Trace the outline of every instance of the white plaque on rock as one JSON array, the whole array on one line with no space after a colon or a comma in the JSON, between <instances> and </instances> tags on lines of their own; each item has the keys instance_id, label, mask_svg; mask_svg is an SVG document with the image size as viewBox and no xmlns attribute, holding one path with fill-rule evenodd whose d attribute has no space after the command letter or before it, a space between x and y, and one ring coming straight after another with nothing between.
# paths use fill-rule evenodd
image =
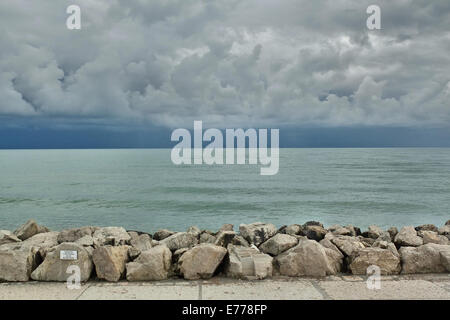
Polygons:
<instances>
[{"instance_id":1,"label":"white plaque on rock","mask_svg":"<svg viewBox=\"0 0 450 320\"><path fill-rule=\"evenodd\" d=\"M60 253L60 260L77 260L78 256L77 251L69 250L61 250Z\"/></svg>"}]
</instances>

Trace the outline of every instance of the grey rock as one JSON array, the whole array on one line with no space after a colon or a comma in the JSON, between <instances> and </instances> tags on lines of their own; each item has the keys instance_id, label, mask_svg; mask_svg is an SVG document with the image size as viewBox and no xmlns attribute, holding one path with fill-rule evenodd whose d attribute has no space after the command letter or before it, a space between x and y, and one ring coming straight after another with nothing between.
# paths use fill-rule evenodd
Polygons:
<instances>
[{"instance_id":1,"label":"grey rock","mask_svg":"<svg viewBox=\"0 0 450 320\"><path fill-rule=\"evenodd\" d=\"M159 245L142 252L136 260L126 264L126 277L128 281L137 281L160 280L167 279L170 271L171 265L172 254L169 248L165 245Z\"/></svg>"},{"instance_id":2,"label":"grey rock","mask_svg":"<svg viewBox=\"0 0 450 320\"><path fill-rule=\"evenodd\" d=\"M330 241L339 248L339 250L345 254L347 256L351 256L354 252L366 247L364 245L357 237L343 236L336 236L330 239Z\"/></svg>"},{"instance_id":3,"label":"grey rock","mask_svg":"<svg viewBox=\"0 0 450 320\"><path fill-rule=\"evenodd\" d=\"M442 273L447 271L447 267L445 266L445 262L441 258L442 255L447 255L450 251L450 246L429 243L418 247L403 247L398 250L401 256L402 266L402 274L427 273Z\"/></svg>"},{"instance_id":4,"label":"grey rock","mask_svg":"<svg viewBox=\"0 0 450 320\"><path fill-rule=\"evenodd\" d=\"M58 238L58 243L69 242L75 242L80 239L86 236L92 236L94 231L97 229L94 227L88 226L84 226L86 227L75 228L63 230L59 233Z\"/></svg>"},{"instance_id":5,"label":"grey rock","mask_svg":"<svg viewBox=\"0 0 450 320\"><path fill-rule=\"evenodd\" d=\"M242 236L238 235L237 235L233 238L232 243L233 245L238 246L250 247L250 245Z\"/></svg>"},{"instance_id":6,"label":"grey rock","mask_svg":"<svg viewBox=\"0 0 450 320\"><path fill-rule=\"evenodd\" d=\"M394 241L395 243L398 247L403 246L410 246L414 247L421 246L423 243L423 239L417 235L417 233L413 226L404 226L400 231L395 237Z\"/></svg>"},{"instance_id":7,"label":"grey rock","mask_svg":"<svg viewBox=\"0 0 450 320\"><path fill-rule=\"evenodd\" d=\"M67 273L69 266L77 265L80 269L80 281L87 281L90 277L93 267L92 258L89 252L82 246L72 243L62 243L57 246L51 251L47 252L45 259L31 274L31 279L39 281L57 281L66 282L71 273ZM77 251L77 260L60 260L60 250Z\"/></svg>"},{"instance_id":8,"label":"grey rock","mask_svg":"<svg viewBox=\"0 0 450 320\"><path fill-rule=\"evenodd\" d=\"M0 281L12 281L16 282L21 281L28 281L32 271L36 268L38 260L37 259L38 255L37 248L30 246L24 246L20 243L8 243L0 246Z\"/></svg>"},{"instance_id":9,"label":"grey rock","mask_svg":"<svg viewBox=\"0 0 450 320\"><path fill-rule=\"evenodd\" d=\"M377 248L373 247L371 248L367 248L361 249L355 252L351 258L351 262L349 266L352 274L359 275L365 275L367 272L367 268L372 265L379 266L381 274L386 275L398 274L401 269L400 258L394 254L391 250L387 249Z\"/></svg>"},{"instance_id":10,"label":"grey rock","mask_svg":"<svg viewBox=\"0 0 450 320\"><path fill-rule=\"evenodd\" d=\"M0 230L0 245L2 245L8 243L20 242L21 240L15 235L10 231L6 230Z\"/></svg>"},{"instance_id":11,"label":"grey rock","mask_svg":"<svg viewBox=\"0 0 450 320\"><path fill-rule=\"evenodd\" d=\"M215 243L216 239L216 237L208 233L204 232L200 235L199 242L202 243Z\"/></svg>"},{"instance_id":12,"label":"grey rock","mask_svg":"<svg viewBox=\"0 0 450 320\"><path fill-rule=\"evenodd\" d=\"M315 221L309 221L303 224L303 228L306 228L308 226L319 226L323 228L324 227L322 223Z\"/></svg>"},{"instance_id":13,"label":"grey rock","mask_svg":"<svg viewBox=\"0 0 450 320\"><path fill-rule=\"evenodd\" d=\"M305 226L303 230L304 235L309 239L319 241L323 239L327 233L327 230L320 226L315 225L311 225L309 226Z\"/></svg>"},{"instance_id":14,"label":"grey rock","mask_svg":"<svg viewBox=\"0 0 450 320\"><path fill-rule=\"evenodd\" d=\"M92 254L93 261L95 266L97 277L100 279L104 279L108 281L115 282L121 279L124 274L126 265L128 261L128 254L129 246L112 246L108 245L95 248Z\"/></svg>"},{"instance_id":15,"label":"grey rock","mask_svg":"<svg viewBox=\"0 0 450 320\"><path fill-rule=\"evenodd\" d=\"M216 241L213 243L216 245L221 246L225 248L231 243L236 235L237 234L233 231L220 231L216 236Z\"/></svg>"},{"instance_id":16,"label":"grey rock","mask_svg":"<svg viewBox=\"0 0 450 320\"><path fill-rule=\"evenodd\" d=\"M180 271L184 278L192 280L197 279L206 279L211 278L227 253L227 249L223 248L223 247L211 244L201 244L184 253L179 259Z\"/></svg>"},{"instance_id":17,"label":"grey rock","mask_svg":"<svg viewBox=\"0 0 450 320\"><path fill-rule=\"evenodd\" d=\"M44 227L38 225L35 220L31 219L14 231L14 234L21 240L25 240L39 233L46 232L48 232L48 229Z\"/></svg>"},{"instance_id":18,"label":"grey rock","mask_svg":"<svg viewBox=\"0 0 450 320\"><path fill-rule=\"evenodd\" d=\"M334 261L332 261L328 256L337 256L335 252L331 249L326 248L314 240L302 239L297 246L294 247L275 257L276 263L278 264L281 275L292 276L323 276L335 274L337 272Z\"/></svg>"},{"instance_id":19,"label":"grey rock","mask_svg":"<svg viewBox=\"0 0 450 320\"><path fill-rule=\"evenodd\" d=\"M418 235L422 237L423 241L423 244L432 243L446 245L450 244L450 240L445 236L441 235L438 235L437 232L431 231L418 231Z\"/></svg>"},{"instance_id":20,"label":"grey rock","mask_svg":"<svg viewBox=\"0 0 450 320\"><path fill-rule=\"evenodd\" d=\"M302 226L297 224L287 226L284 230L284 233L290 235L298 235L302 234Z\"/></svg>"},{"instance_id":21,"label":"grey rock","mask_svg":"<svg viewBox=\"0 0 450 320\"><path fill-rule=\"evenodd\" d=\"M151 248L152 248L152 239L149 234L144 233L140 234L138 234L135 232L128 232L131 238L129 242L131 246L134 250L131 250L133 258L137 256L143 251L145 251Z\"/></svg>"},{"instance_id":22,"label":"grey rock","mask_svg":"<svg viewBox=\"0 0 450 320\"><path fill-rule=\"evenodd\" d=\"M191 226L191 228L190 226L186 232L189 233L193 234L195 237L199 237L200 233L201 235L201 230L196 226Z\"/></svg>"},{"instance_id":23,"label":"grey rock","mask_svg":"<svg viewBox=\"0 0 450 320\"><path fill-rule=\"evenodd\" d=\"M276 235L263 243L259 246L259 248L262 252L275 256L297 245L298 241L296 237L286 234L276 234Z\"/></svg>"},{"instance_id":24,"label":"grey rock","mask_svg":"<svg viewBox=\"0 0 450 320\"><path fill-rule=\"evenodd\" d=\"M379 227L375 225L372 225L368 227L367 236L368 238L377 239L383 232L383 230Z\"/></svg>"},{"instance_id":25,"label":"grey rock","mask_svg":"<svg viewBox=\"0 0 450 320\"><path fill-rule=\"evenodd\" d=\"M233 224L225 224L219 229L218 233L222 231L234 231L234 227Z\"/></svg>"},{"instance_id":26,"label":"grey rock","mask_svg":"<svg viewBox=\"0 0 450 320\"><path fill-rule=\"evenodd\" d=\"M256 246L260 246L259 245L264 242L277 233L276 227L272 224L268 224L260 222L249 224L241 224L239 227L240 235L246 240L250 243Z\"/></svg>"},{"instance_id":27,"label":"grey rock","mask_svg":"<svg viewBox=\"0 0 450 320\"><path fill-rule=\"evenodd\" d=\"M438 232L438 228L435 225L431 224L425 224L415 227L416 232L417 231L433 231L437 233Z\"/></svg>"},{"instance_id":28,"label":"grey rock","mask_svg":"<svg viewBox=\"0 0 450 320\"><path fill-rule=\"evenodd\" d=\"M394 241L395 237L398 233L398 229L396 227L392 227L387 230L391 237L391 241Z\"/></svg>"},{"instance_id":29,"label":"grey rock","mask_svg":"<svg viewBox=\"0 0 450 320\"><path fill-rule=\"evenodd\" d=\"M176 232L165 229L161 229L157 231L156 231L153 236L153 239L159 241L163 240L175 234Z\"/></svg>"},{"instance_id":30,"label":"grey rock","mask_svg":"<svg viewBox=\"0 0 450 320\"><path fill-rule=\"evenodd\" d=\"M184 232L180 232L175 234L174 234L160 241L161 244L165 244L171 251L175 251L182 248L189 248L195 246L198 242L198 240L196 236L190 233Z\"/></svg>"},{"instance_id":31,"label":"grey rock","mask_svg":"<svg viewBox=\"0 0 450 320\"><path fill-rule=\"evenodd\" d=\"M98 247L99 246L103 246L107 245L118 246L128 244L131 238L125 229L121 227L103 227L95 230L92 236L94 240L94 245Z\"/></svg>"},{"instance_id":32,"label":"grey rock","mask_svg":"<svg viewBox=\"0 0 450 320\"><path fill-rule=\"evenodd\" d=\"M229 245L227 249L228 251L228 256L225 269L225 272L228 277L243 279L264 279L273 275L273 258L266 254L260 252L257 249L248 247Z\"/></svg>"}]
</instances>

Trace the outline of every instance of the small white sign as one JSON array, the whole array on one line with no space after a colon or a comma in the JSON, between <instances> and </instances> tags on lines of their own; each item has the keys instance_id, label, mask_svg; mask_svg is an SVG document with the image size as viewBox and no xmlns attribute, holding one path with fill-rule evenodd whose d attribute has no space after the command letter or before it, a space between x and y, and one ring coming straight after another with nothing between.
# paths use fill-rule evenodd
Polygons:
<instances>
[{"instance_id":1,"label":"small white sign","mask_svg":"<svg viewBox=\"0 0 450 320\"><path fill-rule=\"evenodd\" d=\"M77 251L67 250L61 250L60 253L60 260L77 260L78 256Z\"/></svg>"}]
</instances>

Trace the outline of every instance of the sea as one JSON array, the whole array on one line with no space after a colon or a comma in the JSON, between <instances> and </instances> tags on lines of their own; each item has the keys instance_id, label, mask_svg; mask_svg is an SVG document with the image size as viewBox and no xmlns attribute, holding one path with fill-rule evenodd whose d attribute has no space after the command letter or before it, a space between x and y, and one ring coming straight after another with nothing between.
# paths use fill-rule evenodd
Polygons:
<instances>
[{"instance_id":1,"label":"sea","mask_svg":"<svg viewBox=\"0 0 450 320\"><path fill-rule=\"evenodd\" d=\"M129 230L152 232L164 228L181 232L194 225L202 229L217 230L222 224L232 223L237 231L240 224L260 221L277 225L301 224L312 220L321 222L326 226L351 224L364 229L373 224L386 228L393 226L416 225L431 223L441 227L450 217L450 149L442 148L305 148L280 149L279 172L272 176L260 175L260 165L173 165L169 149L105 149L67 150L0 150L0 229L13 230L31 218L54 230L90 225L101 226L122 226Z\"/></svg>"}]
</instances>

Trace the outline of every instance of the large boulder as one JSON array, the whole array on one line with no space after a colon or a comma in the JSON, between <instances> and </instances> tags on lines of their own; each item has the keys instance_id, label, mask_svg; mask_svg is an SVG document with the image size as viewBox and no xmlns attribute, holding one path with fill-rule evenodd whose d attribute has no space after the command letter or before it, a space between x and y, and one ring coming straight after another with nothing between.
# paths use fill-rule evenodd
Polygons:
<instances>
[{"instance_id":1,"label":"large boulder","mask_svg":"<svg viewBox=\"0 0 450 320\"><path fill-rule=\"evenodd\" d=\"M352 254L360 249L365 248L364 244L356 237L346 236L333 236L335 237L330 237L329 240L342 252L347 256L351 256Z\"/></svg>"},{"instance_id":2,"label":"large boulder","mask_svg":"<svg viewBox=\"0 0 450 320\"><path fill-rule=\"evenodd\" d=\"M95 230L92 236L94 240L94 245L98 247L107 245L118 246L128 244L131 238L125 229L121 227L103 227Z\"/></svg>"},{"instance_id":3,"label":"large boulder","mask_svg":"<svg viewBox=\"0 0 450 320\"><path fill-rule=\"evenodd\" d=\"M157 231L153 234L153 239L159 241L163 240L175 234L176 234L176 232L165 229L161 229Z\"/></svg>"},{"instance_id":4,"label":"large boulder","mask_svg":"<svg viewBox=\"0 0 450 320\"><path fill-rule=\"evenodd\" d=\"M184 253L179 260L180 272L184 278L192 280L197 279L206 279L211 278L227 253L227 249L213 244L201 244Z\"/></svg>"},{"instance_id":5,"label":"large boulder","mask_svg":"<svg viewBox=\"0 0 450 320\"><path fill-rule=\"evenodd\" d=\"M32 246L24 246L20 243L10 243L0 246L0 281L28 281L32 271L36 268L38 261L38 249Z\"/></svg>"},{"instance_id":6,"label":"large boulder","mask_svg":"<svg viewBox=\"0 0 450 320\"><path fill-rule=\"evenodd\" d=\"M307 239L301 239L298 245L277 256L275 259L279 267L280 274L288 276L323 276L336 274L336 270L335 265L329 256L336 256L333 250L324 247L316 241Z\"/></svg>"},{"instance_id":7,"label":"large boulder","mask_svg":"<svg viewBox=\"0 0 450 320\"><path fill-rule=\"evenodd\" d=\"M305 227L304 226L303 233L308 239L319 241L323 239L327 233L327 230L322 227L323 226L313 225L309 225Z\"/></svg>"},{"instance_id":8,"label":"large boulder","mask_svg":"<svg viewBox=\"0 0 450 320\"><path fill-rule=\"evenodd\" d=\"M198 243L198 239L197 238L194 234L185 232L180 232L172 235L160 241L161 244L165 244L171 251L175 251L182 248L189 248L194 246Z\"/></svg>"},{"instance_id":9,"label":"large boulder","mask_svg":"<svg viewBox=\"0 0 450 320\"><path fill-rule=\"evenodd\" d=\"M333 225L328 228L328 232L329 231L335 235L341 235L352 236L356 236L356 231L354 235L351 230L349 228L343 227L340 225Z\"/></svg>"},{"instance_id":10,"label":"large boulder","mask_svg":"<svg viewBox=\"0 0 450 320\"><path fill-rule=\"evenodd\" d=\"M416 232L417 231L433 231L437 233L438 232L438 228L435 225L431 224L425 224L415 227Z\"/></svg>"},{"instance_id":11,"label":"large boulder","mask_svg":"<svg viewBox=\"0 0 450 320\"><path fill-rule=\"evenodd\" d=\"M450 251L448 250L444 251L440 251L440 256L442 265L446 268L447 272L450 272Z\"/></svg>"},{"instance_id":12,"label":"large boulder","mask_svg":"<svg viewBox=\"0 0 450 320\"><path fill-rule=\"evenodd\" d=\"M214 243L216 245L221 246L225 248L231 243L236 235L236 232L232 231L219 231L216 236L216 239Z\"/></svg>"},{"instance_id":13,"label":"large boulder","mask_svg":"<svg viewBox=\"0 0 450 320\"><path fill-rule=\"evenodd\" d=\"M445 236L441 235L438 235L437 232L431 231L419 231L418 234L422 237L423 241L423 244L431 243L447 245L448 244L450 244L450 240Z\"/></svg>"},{"instance_id":14,"label":"large boulder","mask_svg":"<svg viewBox=\"0 0 450 320\"><path fill-rule=\"evenodd\" d=\"M303 231L303 227L300 225L296 224L292 224L284 228L283 233L290 235L301 235L303 234L302 229Z\"/></svg>"},{"instance_id":15,"label":"large boulder","mask_svg":"<svg viewBox=\"0 0 450 320\"><path fill-rule=\"evenodd\" d=\"M67 273L68 267L75 265L80 268L80 281L86 281L90 278L93 268L92 258L91 255L85 247L74 243L62 243L55 247L51 251L47 252L45 259L31 274L31 279L39 281L58 281L65 282L71 274ZM72 260L61 260L61 251L76 251L76 259Z\"/></svg>"},{"instance_id":16,"label":"large boulder","mask_svg":"<svg viewBox=\"0 0 450 320\"><path fill-rule=\"evenodd\" d=\"M75 228L62 230L59 234L58 237L58 243L71 242L75 242L82 238L87 236L92 237L94 231L98 229L99 228L88 226L84 226L86 227Z\"/></svg>"},{"instance_id":17,"label":"large boulder","mask_svg":"<svg viewBox=\"0 0 450 320\"><path fill-rule=\"evenodd\" d=\"M216 237L215 236L205 232L203 232L202 234L201 232L199 239L199 243L215 243L216 239Z\"/></svg>"},{"instance_id":18,"label":"large boulder","mask_svg":"<svg viewBox=\"0 0 450 320\"><path fill-rule=\"evenodd\" d=\"M441 257L450 254L450 246L429 243L418 247L404 247L400 248L399 252L401 256L402 266L402 273L406 274L423 273L441 273L447 271L447 267L445 264L445 260Z\"/></svg>"},{"instance_id":19,"label":"large boulder","mask_svg":"<svg viewBox=\"0 0 450 320\"><path fill-rule=\"evenodd\" d=\"M386 231L389 233L391 237L391 241L394 241L395 237L398 233L398 229L395 227L391 227Z\"/></svg>"},{"instance_id":20,"label":"large boulder","mask_svg":"<svg viewBox=\"0 0 450 320\"><path fill-rule=\"evenodd\" d=\"M258 249L236 245L229 245L227 249L228 251L228 256L225 269L225 272L228 277L244 279L263 279L272 276L273 272L273 258L267 254L261 253Z\"/></svg>"},{"instance_id":21,"label":"large boulder","mask_svg":"<svg viewBox=\"0 0 450 320\"><path fill-rule=\"evenodd\" d=\"M190 233L197 237L201 234L201 230L196 226L192 226L188 228L186 232Z\"/></svg>"},{"instance_id":22,"label":"large boulder","mask_svg":"<svg viewBox=\"0 0 450 320\"><path fill-rule=\"evenodd\" d=\"M274 236L260 245L259 248L262 252L275 256L297 245L298 241L296 237L286 234L281 234L279 233Z\"/></svg>"},{"instance_id":23,"label":"large boulder","mask_svg":"<svg viewBox=\"0 0 450 320\"><path fill-rule=\"evenodd\" d=\"M277 232L276 226L272 224L268 224L260 222L256 222L251 224L240 224L239 229L241 236L251 244L258 246L276 234Z\"/></svg>"},{"instance_id":24,"label":"large boulder","mask_svg":"<svg viewBox=\"0 0 450 320\"><path fill-rule=\"evenodd\" d=\"M10 231L6 230L0 230L0 246L4 244L18 242L22 241L15 235Z\"/></svg>"},{"instance_id":25,"label":"large boulder","mask_svg":"<svg viewBox=\"0 0 450 320\"><path fill-rule=\"evenodd\" d=\"M381 274L386 275L398 274L401 269L400 258L394 254L391 250L373 247L374 248L366 248L358 250L351 258L351 262L348 268L351 270L352 274L365 275L369 266L374 265L379 267Z\"/></svg>"},{"instance_id":26,"label":"large boulder","mask_svg":"<svg viewBox=\"0 0 450 320\"><path fill-rule=\"evenodd\" d=\"M145 251L151 248L152 248L152 239L149 234L144 233L138 234L139 233L133 231L129 231L128 234L129 234L131 238L129 242L131 246L129 250L130 255L132 258L136 258L143 251Z\"/></svg>"},{"instance_id":27,"label":"large boulder","mask_svg":"<svg viewBox=\"0 0 450 320\"><path fill-rule=\"evenodd\" d=\"M383 231L381 228L375 225L372 225L368 227L367 236L369 238L376 239L380 236Z\"/></svg>"},{"instance_id":28,"label":"large boulder","mask_svg":"<svg viewBox=\"0 0 450 320\"><path fill-rule=\"evenodd\" d=\"M104 279L108 281L116 282L121 279L124 274L126 265L128 261L128 254L129 246L112 246L108 245L95 248L92 255L93 260L97 276L100 279Z\"/></svg>"},{"instance_id":29,"label":"large boulder","mask_svg":"<svg viewBox=\"0 0 450 320\"><path fill-rule=\"evenodd\" d=\"M22 242L23 247L24 246L29 246L33 247L38 250L39 253L41 258L44 259L46 255L46 253L54 247L58 245L57 237L58 237L59 232L51 231L50 232L40 233L33 236Z\"/></svg>"},{"instance_id":30,"label":"large boulder","mask_svg":"<svg viewBox=\"0 0 450 320\"><path fill-rule=\"evenodd\" d=\"M159 245L142 252L136 260L126 264L126 277L128 281L136 281L159 280L163 280L168 278L169 273L171 266L172 254L169 248L165 245Z\"/></svg>"},{"instance_id":31,"label":"large boulder","mask_svg":"<svg viewBox=\"0 0 450 320\"><path fill-rule=\"evenodd\" d=\"M39 226L35 220L31 219L14 231L14 234L21 240L25 240L39 233L47 232L50 230L49 229L43 226Z\"/></svg>"},{"instance_id":32,"label":"large boulder","mask_svg":"<svg viewBox=\"0 0 450 320\"><path fill-rule=\"evenodd\" d=\"M447 224L442 227L438 229L438 234L441 235L446 236L449 240L450 238L450 225L447 225Z\"/></svg>"},{"instance_id":33,"label":"large boulder","mask_svg":"<svg viewBox=\"0 0 450 320\"><path fill-rule=\"evenodd\" d=\"M417 231L415 230L413 226L404 226L395 237L394 241L395 243L398 247L403 246L409 246L414 247L421 246L423 243L423 239L417 235Z\"/></svg>"}]
</instances>

